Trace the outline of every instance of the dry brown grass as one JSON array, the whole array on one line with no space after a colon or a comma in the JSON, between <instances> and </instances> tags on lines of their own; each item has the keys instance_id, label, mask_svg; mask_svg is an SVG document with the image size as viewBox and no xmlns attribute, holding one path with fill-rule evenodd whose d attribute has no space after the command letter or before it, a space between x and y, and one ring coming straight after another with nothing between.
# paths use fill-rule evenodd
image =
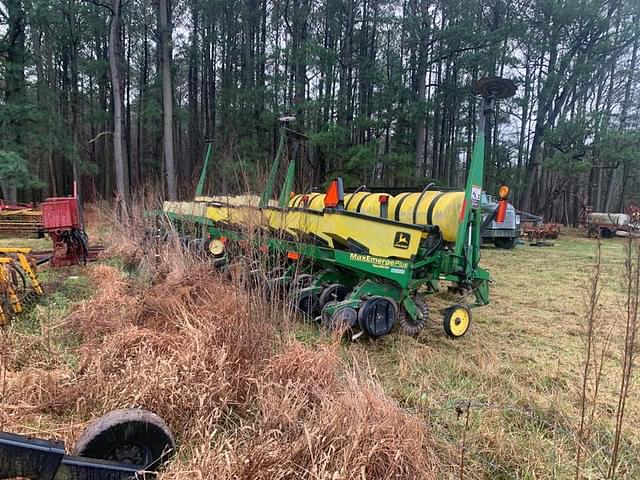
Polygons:
<instances>
[{"instance_id":1,"label":"dry brown grass","mask_svg":"<svg viewBox=\"0 0 640 480\"><path fill-rule=\"evenodd\" d=\"M198 478L261 479L308 478L315 479L397 479L423 479L436 478L437 460L433 452L432 439L421 422L405 413L372 382L358 379L353 373L344 370L333 346L312 350L294 341L280 354L268 360L256 382L258 412L253 423L231 441L223 439L202 456L194 455L186 464L174 463L166 474L166 478L181 478L196 473ZM205 446L197 444L196 449L203 453Z\"/></svg>"},{"instance_id":2,"label":"dry brown grass","mask_svg":"<svg viewBox=\"0 0 640 480\"><path fill-rule=\"evenodd\" d=\"M75 363L31 368L9 361L4 371L0 421L4 429L61 438L73 444L87 421L115 408L140 407L155 411L167 421L178 439L179 452L162 477L172 479L196 478L261 479L307 478L324 479L425 479L434 478L438 465L430 435L421 421L405 412L381 390L365 370L346 366L339 341L326 338L313 348L293 339L289 321L282 318L283 310L252 297L185 251L170 244L162 249L163 265L159 271L142 247L144 232L139 236L131 235L118 243L117 252L139 267L134 276L123 272L122 268L98 263L86 271L97 292L87 301L79 303L60 329L79 340ZM4 359L12 359L20 345L4 342Z\"/></svg>"},{"instance_id":3,"label":"dry brown grass","mask_svg":"<svg viewBox=\"0 0 640 480\"><path fill-rule=\"evenodd\" d=\"M96 290L90 301L79 303L75 309L67 318L71 330L79 334L87 341L96 338L101 338L106 334L120 330L126 325L128 315L136 306L137 300L136 296L130 294L132 288L122 271L115 267L101 264L90 265L86 274L95 286Z\"/></svg>"}]
</instances>

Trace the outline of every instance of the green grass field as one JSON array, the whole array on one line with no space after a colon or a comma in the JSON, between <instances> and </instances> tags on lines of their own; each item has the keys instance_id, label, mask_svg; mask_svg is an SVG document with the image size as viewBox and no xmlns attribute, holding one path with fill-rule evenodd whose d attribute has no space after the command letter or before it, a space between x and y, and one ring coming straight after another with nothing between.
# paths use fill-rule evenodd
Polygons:
<instances>
[{"instance_id":1,"label":"green grass field","mask_svg":"<svg viewBox=\"0 0 640 480\"><path fill-rule=\"evenodd\" d=\"M482 264L492 272L491 305L474 310L474 326L462 340L450 340L443 334L440 315L435 314L429 328L417 339L396 335L354 347L355 357L371 366L387 391L406 408L422 416L443 445L453 445L461 439L465 421L464 415L458 418L455 406L471 401L466 447L468 478L571 478L574 472L574 433L580 420L579 400L583 367L585 300L595 259L596 242L576 235L563 236L548 247L519 246L511 251L483 249ZM620 356L623 340L623 280L625 240L613 239L602 242L602 325L613 330L611 346L604 367L604 379L594 423L595 435L593 450L601 452L586 462L592 478L601 478L612 430L621 368ZM639 392L637 376L627 410L624 477L640 478ZM449 472L456 477L457 466Z\"/></svg>"}]
</instances>

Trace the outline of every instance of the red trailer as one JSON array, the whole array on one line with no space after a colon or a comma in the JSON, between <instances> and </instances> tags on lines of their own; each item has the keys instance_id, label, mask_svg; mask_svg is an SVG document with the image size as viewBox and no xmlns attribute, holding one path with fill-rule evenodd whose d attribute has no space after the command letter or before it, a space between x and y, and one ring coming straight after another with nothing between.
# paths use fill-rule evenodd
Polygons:
<instances>
[{"instance_id":1,"label":"red trailer","mask_svg":"<svg viewBox=\"0 0 640 480\"><path fill-rule=\"evenodd\" d=\"M53 197L45 200L41 205L44 230L48 233L53 241L53 256L50 262L52 267L67 266L86 263L88 252L88 239L84 229L80 205L76 197Z\"/></svg>"}]
</instances>

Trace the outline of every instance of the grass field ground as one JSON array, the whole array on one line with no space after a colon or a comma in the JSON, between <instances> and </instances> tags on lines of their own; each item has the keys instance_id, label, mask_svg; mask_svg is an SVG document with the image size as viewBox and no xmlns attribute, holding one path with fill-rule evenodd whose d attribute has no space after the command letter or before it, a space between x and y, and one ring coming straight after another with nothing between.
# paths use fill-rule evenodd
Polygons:
<instances>
[{"instance_id":1,"label":"grass field ground","mask_svg":"<svg viewBox=\"0 0 640 480\"><path fill-rule=\"evenodd\" d=\"M457 415L456 407L468 400L471 404L466 444L466 461L470 475L491 478L568 478L574 474L576 428L580 421L579 401L583 369L586 297L595 260L596 242L574 234L562 237L549 247L520 246L511 251L484 249L482 263L493 273L492 304L474 311L474 327L461 342L449 340L443 333L438 315L417 340L404 336L393 336L371 345L357 345L355 355L372 367L387 391L406 408L424 416L441 444L448 445L461 441L466 415ZM611 437L621 374L620 354L623 343L623 281L625 241L614 239L602 242L602 276L601 319L604 333L613 328L612 342L605 365L598 409L594 419L594 456L586 462L592 478L602 478ZM640 479L640 411L639 387L636 374L628 410L623 477ZM450 467L451 476L458 471L458 465Z\"/></svg>"},{"instance_id":2,"label":"grass field ground","mask_svg":"<svg viewBox=\"0 0 640 480\"><path fill-rule=\"evenodd\" d=\"M341 344L337 351L343 365L340 376L362 377L377 384L411 419L418 419L430 441L428 445L437 460L424 477L398 475L392 478L461 478L461 442L464 437L464 478L571 478L575 477L576 435L580 421L581 389L584 365L586 297L596 256L596 243L575 232L562 237L549 247L520 246L511 251L484 249L482 263L492 272L492 304L475 310L473 327L463 339L449 340L443 332L438 309L447 305L446 298L434 297L431 305L432 323L416 338L396 334L374 341ZM134 337L140 333L140 311L127 323L120 320L130 310L151 308L154 322L165 313L141 293L131 293L131 264L116 257L100 261L106 266L89 269L75 268L43 273L49 295L16 320L2 336L2 396L0 400L0 428L73 441L96 410L138 404L171 416L179 406L201 403L193 417L201 414L208 390L200 384L176 392L165 384L156 386L163 392L170 391L171 408L158 399L154 381L147 391L127 391L126 374L135 379L151 368L140 355L172 358L169 347L155 347L148 337ZM596 343L598 351L605 345L602 380L584 455L584 478L604 478L608 464L620 380L623 327L625 240L615 239L602 241L602 272L600 310ZM640 479L640 387L635 374L627 407L618 478ZM316 328L299 324L284 331L321 356L335 343ZM265 415L261 398L256 399L258 407L248 408L238 424L262 439L267 428L254 420L256 409ZM211 448L225 450L227 464L236 434L222 426L224 449L216 436L207 441ZM215 478L192 474L197 468L184 452L180 457L192 470L173 469L168 478ZM339 473L309 471L305 478L366 478L343 468ZM126 349L113 352L111 343L99 340L101 334L116 336L127 331ZM126 375L97 364L96 356L106 355L123 362ZM177 415L171 426L179 429L191 424ZM105 399L90 391L94 383L104 387ZM317 374L313 362L296 375ZM238 473L221 478L271 478ZM153 288L138 277L135 288ZM372 449L368 461L373 462L380 449ZM407 437L401 448L408 449L413 439ZM299 474L277 476L272 478L300 478ZM177 432L184 442L195 437ZM593 381L589 382L588 399L593 395ZM405 431L400 429L393 438L403 438ZM113 274L113 266L127 273ZM244 439L238 452L251 442ZM230 472L228 466L220 466L220 472ZM269 360L265 371L274 371ZM153 333L158 338L164 326ZM184 286L185 293L196 287Z\"/></svg>"}]
</instances>

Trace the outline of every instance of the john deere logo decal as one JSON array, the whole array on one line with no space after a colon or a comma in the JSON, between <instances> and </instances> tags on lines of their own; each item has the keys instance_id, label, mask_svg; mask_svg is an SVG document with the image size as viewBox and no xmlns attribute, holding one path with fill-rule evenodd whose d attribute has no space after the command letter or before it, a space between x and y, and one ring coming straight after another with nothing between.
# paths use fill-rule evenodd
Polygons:
<instances>
[{"instance_id":1,"label":"john deere logo decal","mask_svg":"<svg viewBox=\"0 0 640 480\"><path fill-rule=\"evenodd\" d=\"M408 249L411 237L410 234L403 232L397 232L395 236L394 243L394 247L404 249Z\"/></svg>"}]
</instances>

